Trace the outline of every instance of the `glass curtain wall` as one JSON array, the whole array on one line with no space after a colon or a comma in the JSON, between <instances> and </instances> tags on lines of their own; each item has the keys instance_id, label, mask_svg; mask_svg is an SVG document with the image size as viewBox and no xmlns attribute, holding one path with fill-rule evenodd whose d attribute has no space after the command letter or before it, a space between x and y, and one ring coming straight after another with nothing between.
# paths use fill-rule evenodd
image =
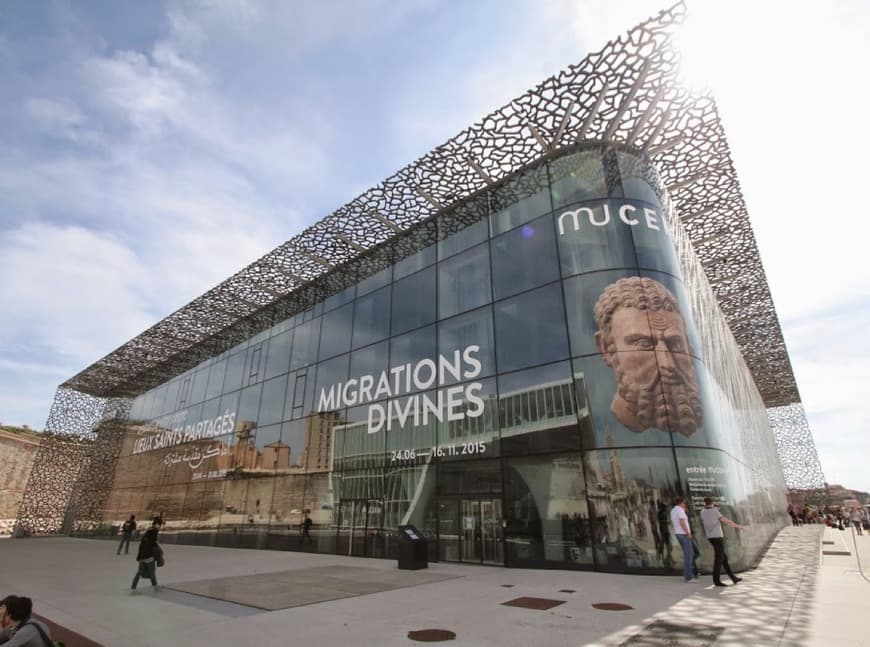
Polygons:
<instances>
[{"instance_id":1,"label":"glass curtain wall","mask_svg":"<svg viewBox=\"0 0 870 647\"><path fill-rule=\"evenodd\" d=\"M779 524L777 480L754 478L753 456L740 451L736 422L761 401L736 397L719 365L710 370L703 341L716 311L693 312L655 169L630 151L589 149L573 151L522 173L336 271L350 283L313 306L134 399L103 523L118 525L129 515L165 518L167 541L389 557L396 556L396 526L413 523L430 538L431 558L476 563L660 573L675 570L681 557L667 520L674 496L686 494L697 512L704 496L712 496L731 519L759 528L729 542L732 563L742 568L754 560ZM747 370L740 361L729 363L731 373ZM752 489L759 482L775 483L762 492Z\"/></svg>"}]
</instances>

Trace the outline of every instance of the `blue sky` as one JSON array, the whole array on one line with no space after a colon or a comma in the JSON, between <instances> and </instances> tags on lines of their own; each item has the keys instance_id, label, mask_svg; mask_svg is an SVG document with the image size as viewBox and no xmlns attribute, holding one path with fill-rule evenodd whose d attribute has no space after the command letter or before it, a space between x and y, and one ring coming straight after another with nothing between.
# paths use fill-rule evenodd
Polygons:
<instances>
[{"instance_id":1,"label":"blue sky","mask_svg":"<svg viewBox=\"0 0 870 647\"><path fill-rule=\"evenodd\" d=\"M313 2L219 0L195 2L32 1L0 3L0 287L0 422L43 427L56 385L489 112L658 11L664 4L642 0L377 1ZM870 352L862 341L870 323L870 272L863 261L868 228L861 197L866 180L861 153L870 149L864 122L866 64L870 59L870 11L864 2L739 2L718 13L697 2L695 24L685 40L688 82L710 84L717 98L827 480L869 490L870 416L863 404L870 379Z\"/></svg>"}]
</instances>

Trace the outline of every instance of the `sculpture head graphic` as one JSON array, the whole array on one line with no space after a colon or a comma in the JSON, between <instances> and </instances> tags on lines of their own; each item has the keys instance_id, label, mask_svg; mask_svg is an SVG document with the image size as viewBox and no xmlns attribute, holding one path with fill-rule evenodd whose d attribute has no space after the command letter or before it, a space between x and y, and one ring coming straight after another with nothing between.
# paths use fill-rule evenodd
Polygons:
<instances>
[{"instance_id":1,"label":"sculpture head graphic","mask_svg":"<svg viewBox=\"0 0 870 647\"><path fill-rule=\"evenodd\" d=\"M596 303L594 313L598 329L594 337L603 360L615 373L617 388L610 410L622 424L633 431L640 432L650 428L675 431L690 437L702 423L703 413L698 384L685 323L675 296L662 283L646 277L627 277L607 286Z\"/></svg>"}]
</instances>

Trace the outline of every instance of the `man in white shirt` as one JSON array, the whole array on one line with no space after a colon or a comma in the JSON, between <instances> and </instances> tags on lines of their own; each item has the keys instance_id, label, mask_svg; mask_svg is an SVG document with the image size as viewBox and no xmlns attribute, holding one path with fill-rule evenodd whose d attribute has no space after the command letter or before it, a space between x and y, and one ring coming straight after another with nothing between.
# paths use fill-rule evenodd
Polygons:
<instances>
[{"instance_id":1,"label":"man in white shirt","mask_svg":"<svg viewBox=\"0 0 870 647\"><path fill-rule=\"evenodd\" d=\"M713 547L714 551L713 578L714 585L719 587L726 586L721 580L721 571L723 567L735 585L743 579L738 577L731 570L724 547L724 537L721 522L738 530L746 527L733 522L721 514L710 497L704 497L705 509L699 512L706 537Z\"/></svg>"},{"instance_id":2,"label":"man in white shirt","mask_svg":"<svg viewBox=\"0 0 870 647\"><path fill-rule=\"evenodd\" d=\"M687 513L687 504L685 498L680 496L675 499L674 506L671 511L670 518L674 533L682 549L684 562L683 567L683 577L686 582L690 582L693 577L693 568L694 548L692 544L692 535Z\"/></svg>"}]
</instances>

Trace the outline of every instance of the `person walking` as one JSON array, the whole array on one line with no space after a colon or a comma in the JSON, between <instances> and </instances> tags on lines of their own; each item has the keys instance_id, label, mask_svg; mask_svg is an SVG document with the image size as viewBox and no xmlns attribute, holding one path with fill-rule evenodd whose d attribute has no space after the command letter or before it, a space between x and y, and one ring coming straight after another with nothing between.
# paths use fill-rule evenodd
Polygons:
<instances>
[{"instance_id":1,"label":"person walking","mask_svg":"<svg viewBox=\"0 0 870 647\"><path fill-rule=\"evenodd\" d=\"M858 535L862 535L862 525L863 521L861 512L858 507L853 507L851 515L851 521L854 528Z\"/></svg>"},{"instance_id":2,"label":"person walking","mask_svg":"<svg viewBox=\"0 0 870 647\"><path fill-rule=\"evenodd\" d=\"M723 523L737 530L747 527L735 523L723 515L714 504L712 498L704 497L705 506L700 515L705 534L714 550L713 579L714 585L718 587L727 586L721 580L721 572L723 568L735 585L743 579L738 577L731 570L725 551L723 530L721 524Z\"/></svg>"},{"instance_id":3,"label":"person walking","mask_svg":"<svg viewBox=\"0 0 870 647\"><path fill-rule=\"evenodd\" d=\"M311 544L314 543L310 535L310 529L313 523L310 517L310 510L305 509L304 518L301 526L301 530L300 545L305 543L306 541Z\"/></svg>"},{"instance_id":4,"label":"person walking","mask_svg":"<svg viewBox=\"0 0 870 647\"><path fill-rule=\"evenodd\" d=\"M155 591L160 589L156 579L156 571L158 556L162 556L162 550L158 543L158 535L159 529L163 522L158 516L144 534L140 543L136 558L137 560L137 571L132 582L131 589L135 594L140 577L148 577L150 580Z\"/></svg>"},{"instance_id":5,"label":"person walking","mask_svg":"<svg viewBox=\"0 0 870 647\"><path fill-rule=\"evenodd\" d=\"M694 572L694 548L692 542L692 536L687 513L687 504L684 497L680 496L675 499L674 505L670 513L670 518L674 533L681 547L683 554L683 576L686 583L692 581Z\"/></svg>"},{"instance_id":6,"label":"person walking","mask_svg":"<svg viewBox=\"0 0 870 647\"><path fill-rule=\"evenodd\" d=\"M135 515L131 514L129 519L123 523L121 530L122 536L117 550L117 554L120 555L122 547L125 551L125 554L129 554L130 541L137 526L135 519Z\"/></svg>"}]
</instances>

